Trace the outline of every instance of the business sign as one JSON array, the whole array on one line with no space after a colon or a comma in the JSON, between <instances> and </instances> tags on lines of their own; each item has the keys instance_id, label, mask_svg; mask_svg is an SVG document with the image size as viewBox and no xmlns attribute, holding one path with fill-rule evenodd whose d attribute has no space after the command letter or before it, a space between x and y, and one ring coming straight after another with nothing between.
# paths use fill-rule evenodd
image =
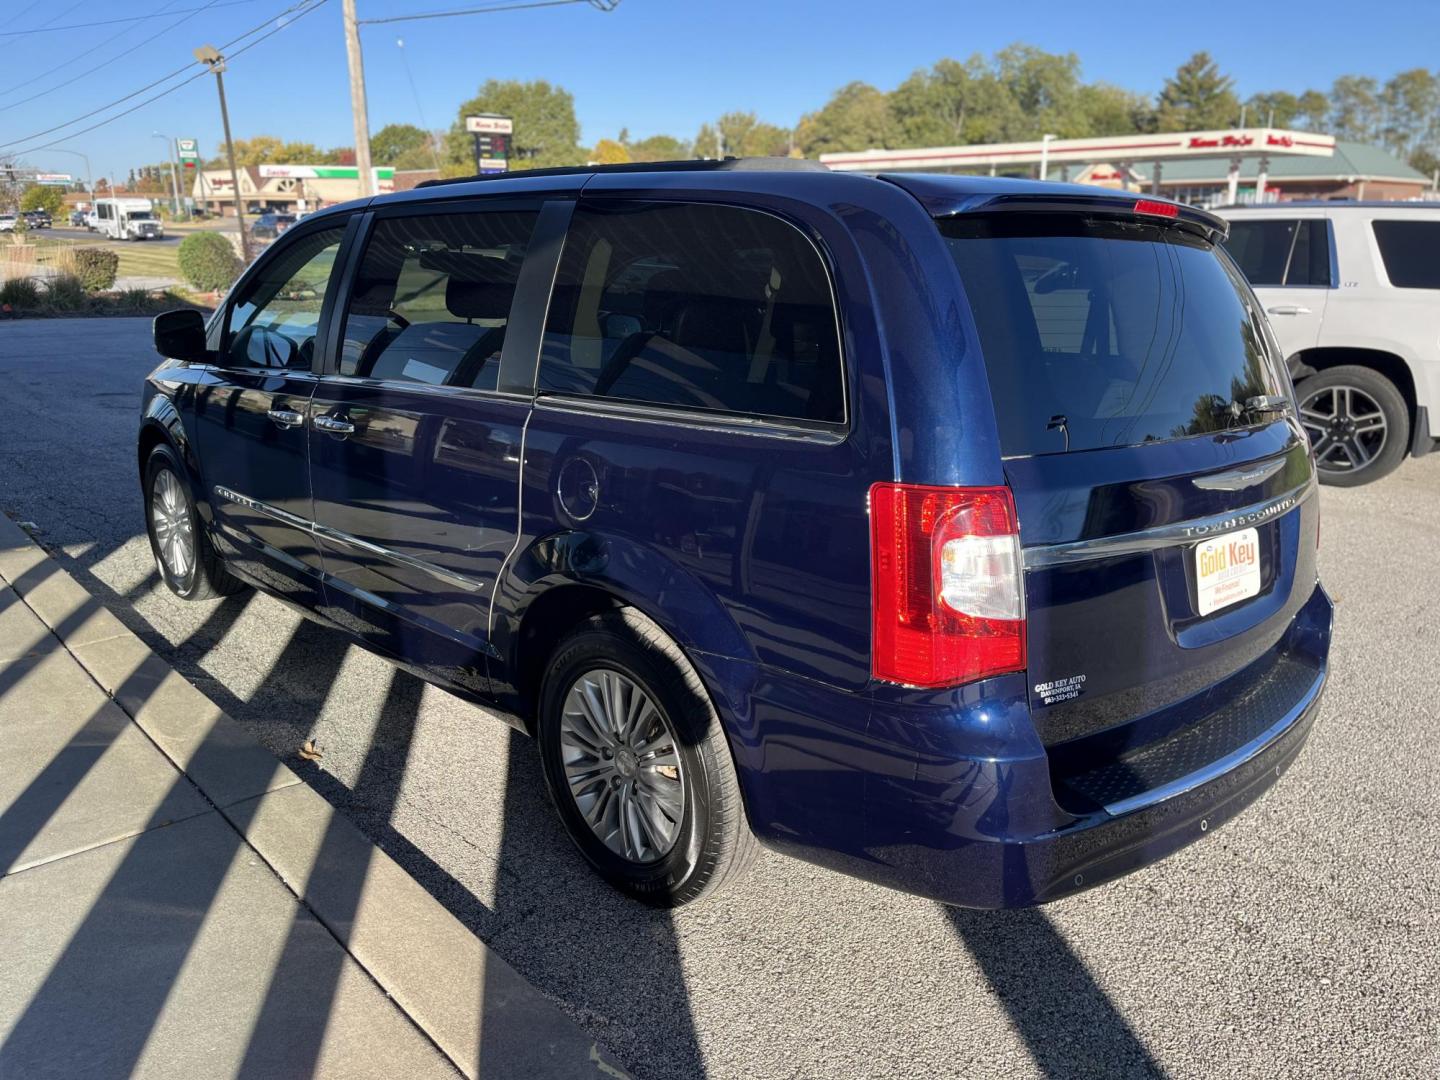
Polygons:
<instances>
[{"instance_id":1,"label":"business sign","mask_svg":"<svg viewBox=\"0 0 1440 1080\"><path fill-rule=\"evenodd\" d=\"M193 160L198 159L199 155L197 139L180 138L176 140L177 156L181 161Z\"/></svg>"},{"instance_id":2,"label":"business sign","mask_svg":"<svg viewBox=\"0 0 1440 1080\"><path fill-rule=\"evenodd\" d=\"M472 134L474 155L477 172L481 175L507 171L514 122L511 118L492 114L466 116L466 130Z\"/></svg>"},{"instance_id":3,"label":"business sign","mask_svg":"<svg viewBox=\"0 0 1440 1080\"><path fill-rule=\"evenodd\" d=\"M466 116L466 131L475 134L495 134L508 135L513 134L513 122L512 118L494 114L478 114Z\"/></svg>"},{"instance_id":4,"label":"business sign","mask_svg":"<svg viewBox=\"0 0 1440 1080\"><path fill-rule=\"evenodd\" d=\"M59 173L35 173L34 183L47 186L67 186L74 182L71 174Z\"/></svg>"},{"instance_id":5,"label":"business sign","mask_svg":"<svg viewBox=\"0 0 1440 1080\"><path fill-rule=\"evenodd\" d=\"M357 166L335 166L279 165L263 164L257 167L261 179L342 179L359 180L359 171ZM377 180L389 180L393 182L394 167L376 167L372 171Z\"/></svg>"}]
</instances>

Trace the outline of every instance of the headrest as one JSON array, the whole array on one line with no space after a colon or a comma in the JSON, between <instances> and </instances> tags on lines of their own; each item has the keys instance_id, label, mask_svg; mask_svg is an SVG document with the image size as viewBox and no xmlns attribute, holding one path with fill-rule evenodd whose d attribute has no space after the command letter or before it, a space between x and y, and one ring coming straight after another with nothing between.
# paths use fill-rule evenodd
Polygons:
<instances>
[{"instance_id":1,"label":"headrest","mask_svg":"<svg viewBox=\"0 0 1440 1080\"><path fill-rule=\"evenodd\" d=\"M508 317L514 286L508 283L467 280L451 276L446 285L446 306L451 315L460 318L504 319Z\"/></svg>"}]
</instances>

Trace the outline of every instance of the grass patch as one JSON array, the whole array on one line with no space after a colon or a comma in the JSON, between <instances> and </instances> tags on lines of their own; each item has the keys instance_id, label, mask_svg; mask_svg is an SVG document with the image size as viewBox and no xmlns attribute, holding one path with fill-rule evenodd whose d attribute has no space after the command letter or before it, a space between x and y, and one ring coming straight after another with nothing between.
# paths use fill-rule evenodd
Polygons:
<instances>
[{"instance_id":1,"label":"grass patch","mask_svg":"<svg viewBox=\"0 0 1440 1080\"><path fill-rule=\"evenodd\" d=\"M63 265L63 253L67 248L96 247L115 252L119 259L117 275L121 277L142 276L181 280L177 259L178 245L147 242L124 242L110 241L98 236L92 240L73 240L49 237L33 237L31 241L37 247L37 260L40 265Z\"/></svg>"}]
</instances>

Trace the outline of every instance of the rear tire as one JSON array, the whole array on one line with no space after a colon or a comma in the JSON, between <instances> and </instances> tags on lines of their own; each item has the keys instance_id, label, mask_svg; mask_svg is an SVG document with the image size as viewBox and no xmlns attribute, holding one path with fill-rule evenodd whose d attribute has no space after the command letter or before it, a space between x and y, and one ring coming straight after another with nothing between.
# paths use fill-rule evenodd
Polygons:
<instances>
[{"instance_id":1,"label":"rear tire","mask_svg":"<svg viewBox=\"0 0 1440 1080\"><path fill-rule=\"evenodd\" d=\"M1341 487L1360 486L1382 478L1398 467L1409 451L1410 431L1409 410L1404 398L1392 382L1371 368L1355 365L1344 365L1323 370L1297 384L1296 390L1301 408L1301 420L1310 438L1320 482Z\"/></svg>"},{"instance_id":2,"label":"rear tire","mask_svg":"<svg viewBox=\"0 0 1440 1080\"><path fill-rule=\"evenodd\" d=\"M558 645L548 665L541 688L536 734L549 793L572 840L594 869L613 886L656 908L679 906L711 896L743 874L759 850L747 822L732 758L720 721L698 675L677 646L654 623L632 608L590 617Z\"/></svg>"},{"instance_id":3,"label":"rear tire","mask_svg":"<svg viewBox=\"0 0 1440 1080\"><path fill-rule=\"evenodd\" d=\"M168 588L182 599L200 601L234 593L246 588L245 584L229 573L211 544L196 511L184 471L175 454L168 446L160 445L153 450L147 463L144 488L147 531L158 572Z\"/></svg>"}]
</instances>

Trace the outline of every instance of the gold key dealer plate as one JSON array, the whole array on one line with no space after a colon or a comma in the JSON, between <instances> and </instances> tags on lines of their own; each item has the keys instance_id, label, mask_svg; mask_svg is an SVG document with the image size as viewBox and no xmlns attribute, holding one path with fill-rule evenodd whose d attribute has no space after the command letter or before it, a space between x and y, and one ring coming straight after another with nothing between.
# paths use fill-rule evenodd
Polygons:
<instances>
[{"instance_id":1,"label":"gold key dealer plate","mask_svg":"<svg viewBox=\"0 0 1440 1080\"><path fill-rule=\"evenodd\" d=\"M1200 542L1194 550L1199 614L1204 616L1258 594L1261 586L1258 535L1256 528L1249 528Z\"/></svg>"}]
</instances>

